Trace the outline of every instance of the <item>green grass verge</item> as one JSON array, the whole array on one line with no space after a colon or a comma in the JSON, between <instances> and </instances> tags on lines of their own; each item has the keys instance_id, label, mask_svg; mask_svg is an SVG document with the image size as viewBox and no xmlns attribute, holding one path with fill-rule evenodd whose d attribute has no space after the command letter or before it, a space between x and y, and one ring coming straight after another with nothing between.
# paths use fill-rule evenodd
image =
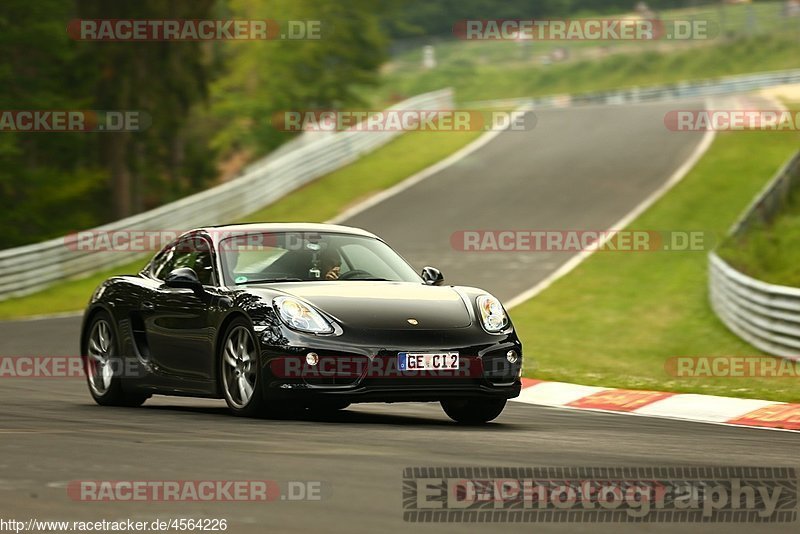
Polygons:
<instances>
[{"instance_id":1,"label":"green grass verge","mask_svg":"<svg viewBox=\"0 0 800 534\"><path fill-rule=\"evenodd\" d=\"M792 401L800 401L800 386L796 378L771 379L739 378L674 378L665 369L668 358L678 356L748 356L762 354L728 331L710 310L707 291L707 255L705 251L612 252L600 251L591 256L575 270L535 298L512 310L513 321L521 332L529 365L525 374L536 378L633 389L652 389ZM721 133L700 163L670 192L630 225L629 229L665 231L705 231L721 237L765 183L797 148L797 135L777 132Z\"/></svg>"},{"instance_id":2,"label":"green grass verge","mask_svg":"<svg viewBox=\"0 0 800 534\"><path fill-rule=\"evenodd\" d=\"M675 51L650 50L645 52L627 53L546 66L516 62L509 59L486 62L481 61L482 51L496 44L506 45L515 43L494 43L470 42L457 45L473 50L471 55L443 64L433 70L401 69L385 73L381 93L386 99L391 95L411 95L449 86L453 86L460 102L488 99L523 97L567 93L571 94L636 86L641 87L759 71L778 70L800 67L800 57L797 53L798 41L796 35L779 34L740 39Z\"/></svg>"},{"instance_id":3,"label":"green grass verge","mask_svg":"<svg viewBox=\"0 0 800 534\"><path fill-rule=\"evenodd\" d=\"M411 175L447 157L478 137L481 132L412 132L403 135L381 148L348 166L321 178L293 192L272 205L244 218L240 222L319 222L330 219L348 207L401 181ZM0 320L43 314L69 312L83 309L96 286L111 275L137 273L147 261L145 257L134 262L80 279L63 282L31 295L0 302Z\"/></svg>"},{"instance_id":4,"label":"green grass verge","mask_svg":"<svg viewBox=\"0 0 800 534\"><path fill-rule=\"evenodd\" d=\"M757 279L776 284L794 287L800 287L800 223L800 192L796 191L789 196L786 203L772 223L753 227L739 237L726 240L720 248L719 253L724 259L741 271Z\"/></svg>"}]
</instances>

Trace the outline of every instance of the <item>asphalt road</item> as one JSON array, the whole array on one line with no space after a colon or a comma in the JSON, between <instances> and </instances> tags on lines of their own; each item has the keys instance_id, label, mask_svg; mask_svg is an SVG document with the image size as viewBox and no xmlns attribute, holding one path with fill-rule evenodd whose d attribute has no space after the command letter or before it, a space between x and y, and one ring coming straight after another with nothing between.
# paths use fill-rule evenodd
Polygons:
<instances>
[{"instance_id":1,"label":"asphalt road","mask_svg":"<svg viewBox=\"0 0 800 534\"><path fill-rule=\"evenodd\" d=\"M470 430L452 424L436 405L360 405L328 419L243 420L227 416L222 402L159 397L139 409L104 408L93 405L82 379L3 379L0 397L0 519L115 519L226 518L231 533L292 531L375 532L409 529L437 532L455 531L652 532L752 532L754 526L739 524L673 524L603 525L574 523L525 525L410 524L402 522L402 468L409 466L646 466L796 465L799 441L796 434L511 404L495 424ZM379 233L417 264L440 265L449 282L483 286L505 299L528 288L569 258L569 253L503 255L462 253L449 249L450 234L461 229L603 229L612 224L666 180L700 141L692 134L670 134L663 129L664 104L624 108L594 108L540 112L536 131L505 133L458 164L348 221ZM74 502L65 491L69 480L229 480L322 481L321 501L174 503ZM71 355L77 352L78 318L0 323L0 355ZM757 525L758 532L795 532L795 525Z\"/></svg>"},{"instance_id":2,"label":"asphalt road","mask_svg":"<svg viewBox=\"0 0 800 534\"><path fill-rule=\"evenodd\" d=\"M416 267L432 265L442 269L447 283L480 287L490 291L502 300L507 300L532 287L570 258L572 252L462 252L451 247L451 236L456 232L466 230L585 230L600 231L608 229L664 183L689 156L701 140L701 133L671 132L664 127L663 118L677 104L661 103L635 106L614 106L536 111L538 122L533 130L504 132L481 149L432 177L347 220L345 224L364 228L384 238Z\"/></svg>"},{"instance_id":3,"label":"asphalt road","mask_svg":"<svg viewBox=\"0 0 800 534\"><path fill-rule=\"evenodd\" d=\"M230 532L389 532L402 529L438 532L483 532L487 525L403 523L401 493L404 466L621 466L792 465L796 463L799 438L794 434L606 414L557 410L517 404L510 406L497 422L482 428L466 429L452 424L436 405L359 406L326 419L248 420L228 416L222 402L161 398L151 400L141 408L102 408L91 403L81 379L15 380L3 384L0 449L0 517L66 520L204 518L227 518ZM67 496L66 485L73 480L230 480L321 481L321 501L176 503L76 502ZM750 532L753 525L605 525L571 523L526 525L492 524L492 531L623 532ZM797 532L795 525L758 526L758 532Z\"/></svg>"}]
</instances>

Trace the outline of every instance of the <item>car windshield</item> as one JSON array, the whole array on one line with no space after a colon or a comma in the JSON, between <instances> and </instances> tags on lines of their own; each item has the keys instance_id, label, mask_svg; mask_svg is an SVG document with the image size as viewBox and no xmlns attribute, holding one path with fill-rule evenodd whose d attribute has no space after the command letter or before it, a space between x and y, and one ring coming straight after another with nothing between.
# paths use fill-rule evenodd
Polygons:
<instances>
[{"instance_id":1,"label":"car windshield","mask_svg":"<svg viewBox=\"0 0 800 534\"><path fill-rule=\"evenodd\" d=\"M378 239L348 234L311 232L254 232L237 234L220 241L219 252L226 285L293 281L376 280L411 282L422 282L421 278L395 251Z\"/></svg>"}]
</instances>

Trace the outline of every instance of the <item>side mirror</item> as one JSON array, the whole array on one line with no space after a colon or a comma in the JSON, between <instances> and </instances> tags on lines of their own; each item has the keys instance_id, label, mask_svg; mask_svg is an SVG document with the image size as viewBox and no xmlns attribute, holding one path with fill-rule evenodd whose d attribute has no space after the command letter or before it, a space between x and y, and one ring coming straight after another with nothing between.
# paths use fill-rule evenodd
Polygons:
<instances>
[{"instance_id":1,"label":"side mirror","mask_svg":"<svg viewBox=\"0 0 800 534\"><path fill-rule=\"evenodd\" d=\"M172 288L183 288L195 290L202 290L202 285L196 273L192 268L187 267L183 267L172 270L167 276L165 280L165 286Z\"/></svg>"},{"instance_id":2,"label":"side mirror","mask_svg":"<svg viewBox=\"0 0 800 534\"><path fill-rule=\"evenodd\" d=\"M444 278L441 272L437 269L433 267L427 266L422 269L421 275L425 284L430 285L439 286L444 282Z\"/></svg>"}]
</instances>

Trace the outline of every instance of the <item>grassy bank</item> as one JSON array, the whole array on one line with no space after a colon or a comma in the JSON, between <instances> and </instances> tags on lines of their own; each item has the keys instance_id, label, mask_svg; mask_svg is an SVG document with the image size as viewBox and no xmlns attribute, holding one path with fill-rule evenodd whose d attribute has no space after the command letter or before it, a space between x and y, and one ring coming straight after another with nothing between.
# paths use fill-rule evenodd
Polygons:
<instances>
[{"instance_id":1,"label":"grassy bank","mask_svg":"<svg viewBox=\"0 0 800 534\"><path fill-rule=\"evenodd\" d=\"M719 250L720 255L739 270L755 278L771 283L795 287L800 287L800 224L800 192L795 191L771 224L756 226L737 238L727 240Z\"/></svg>"},{"instance_id":2,"label":"grassy bank","mask_svg":"<svg viewBox=\"0 0 800 534\"><path fill-rule=\"evenodd\" d=\"M457 45L473 50L472 54L443 64L434 70L402 69L388 72L384 77L384 95L411 95L449 86L454 86L459 102L488 99L524 97L564 93L579 93L627 87L667 84L681 81L760 71L800 68L800 57L797 53L798 37L781 34L747 38L678 50L650 50L643 52L619 54L545 66L529 63L499 60L486 62L481 59L483 52L495 45L517 45L515 43L468 42Z\"/></svg>"},{"instance_id":3,"label":"grassy bank","mask_svg":"<svg viewBox=\"0 0 800 534\"><path fill-rule=\"evenodd\" d=\"M707 290L707 253L702 251L611 252L598 252L543 293L513 310L514 321L522 332L526 353L535 363L525 373L537 378L625 388L666 390L792 401L800 401L800 385L796 379L709 378L677 379L664 370L668 359L677 356L747 356L761 354L728 331L709 308ZM721 237L765 183L797 148L798 135L778 132L721 133L701 162L671 191L632 224L629 229L667 231L701 231Z\"/></svg>"}]
</instances>

